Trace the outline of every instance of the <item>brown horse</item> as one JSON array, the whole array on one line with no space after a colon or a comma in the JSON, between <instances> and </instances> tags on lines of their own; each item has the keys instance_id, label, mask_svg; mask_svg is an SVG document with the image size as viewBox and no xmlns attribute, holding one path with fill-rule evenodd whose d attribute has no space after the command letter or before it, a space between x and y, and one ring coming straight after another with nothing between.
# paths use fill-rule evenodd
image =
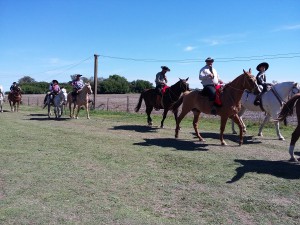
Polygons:
<instances>
[{"instance_id":1,"label":"brown horse","mask_svg":"<svg viewBox=\"0 0 300 225\"><path fill-rule=\"evenodd\" d=\"M240 132L240 139L239 144L241 145L243 141L243 136L242 125L239 117L237 114L241 107L240 101L244 90L252 90L258 87L255 78L251 73L251 68L248 73L243 69L243 74L239 76L231 82L225 85L223 89L223 93L221 95L222 107L217 109L217 113L221 118L220 135L221 145L227 145L224 140L223 135L227 120L230 118L239 126ZM174 105L173 110L178 110L178 107L183 103L182 107L182 111L177 120L175 134L175 138L178 138L178 134L180 129L180 122L185 116L188 112L193 111L194 117L193 122L193 126L197 136L200 141L205 141L201 136L198 131L198 125L199 117L201 112L208 114L210 114L213 103L209 101L208 97L202 95L200 91L191 91L193 92L185 93Z\"/></svg>"},{"instance_id":2,"label":"brown horse","mask_svg":"<svg viewBox=\"0 0 300 225\"><path fill-rule=\"evenodd\" d=\"M19 106L21 102L22 98L21 92L21 88L20 87L16 87L16 89L8 94L8 98L11 109L12 112L17 111L18 113L19 109Z\"/></svg>"},{"instance_id":3,"label":"brown horse","mask_svg":"<svg viewBox=\"0 0 300 225\"><path fill-rule=\"evenodd\" d=\"M69 103L70 117L71 118L75 118L78 119L78 116L81 106L85 106L87 117L87 119L90 119L89 114L89 94L91 94L93 93L90 83L86 83L84 87L81 89L76 97L76 101L74 103L73 101L73 97L71 92L68 94L67 99L67 103ZM77 108L76 116L74 117L74 113L76 106ZM72 102L73 104L73 108L71 108Z\"/></svg>"},{"instance_id":4,"label":"brown horse","mask_svg":"<svg viewBox=\"0 0 300 225\"><path fill-rule=\"evenodd\" d=\"M296 108L296 112L297 116L298 124L293 133L291 139L289 149L290 157L291 155L290 161L298 161L295 156L294 153L295 144L299 138L300 134L300 101L298 101L300 97L300 94L297 94L292 97L292 98L288 100L281 110L281 111L278 116L277 120L281 121L285 119L287 116L292 114L293 113L293 109Z\"/></svg>"},{"instance_id":5,"label":"brown horse","mask_svg":"<svg viewBox=\"0 0 300 225\"><path fill-rule=\"evenodd\" d=\"M187 82L189 78L185 79L180 79L179 77L179 81L173 85L166 89L166 91L163 96L161 101L161 105L159 106L156 105L156 101L157 91L154 89L147 89L142 92L140 96L139 101L135 109L135 112L138 112L141 106L142 102L143 98L144 99L146 107L147 119L148 125L151 126L152 124L152 119L150 115L154 107L160 109L164 109L163 116L163 118L161 122L161 128L165 127L164 126L164 121L166 117L168 112L173 104L178 100L181 94L189 90L189 86ZM173 112L174 114L175 120L177 120L178 110L174 110Z\"/></svg>"}]
</instances>

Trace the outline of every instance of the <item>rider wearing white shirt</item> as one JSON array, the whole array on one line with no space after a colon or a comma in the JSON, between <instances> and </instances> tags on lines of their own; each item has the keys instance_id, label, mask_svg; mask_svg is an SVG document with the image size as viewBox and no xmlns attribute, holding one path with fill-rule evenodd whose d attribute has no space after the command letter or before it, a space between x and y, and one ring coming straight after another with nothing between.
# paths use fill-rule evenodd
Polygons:
<instances>
[{"instance_id":1,"label":"rider wearing white shirt","mask_svg":"<svg viewBox=\"0 0 300 225\"><path fill-rule=\"evenodd\" d=\"M214 61L215 60L209 57L205 60L206 64L203 68L202 67L199 73L199 79L200 79L203 86L203 92L202 90L203 95L207 96L209 97L209 101L215 101L216 91L215 85L221 84L224 83L220 79L217 72L215 68L212 67L212 65ZM211 111L212 114L216 114L216 109L213 105L213 107Z\"/></svg>"}]
</instances>

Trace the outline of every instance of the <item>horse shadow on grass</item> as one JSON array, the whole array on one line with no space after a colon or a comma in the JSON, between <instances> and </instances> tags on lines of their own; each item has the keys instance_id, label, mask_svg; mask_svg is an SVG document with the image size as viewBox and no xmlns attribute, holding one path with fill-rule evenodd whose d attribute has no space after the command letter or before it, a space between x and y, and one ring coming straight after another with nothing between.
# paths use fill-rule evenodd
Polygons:
<instances>
[{"instance_id":1,"label":"horse shadow on grass","mask_svg":"<svg viewBox=\"0 0 300 225\"><path fill-rule=\"evenodd\" d=\"M251 173L266 174L278 177L278 178L291 179L300 179L300 164L298 163L294 163L286 161L277 161L255 160L246 160L236 159L235 162L242 164L242 166L238 167L236 170L236 174L231 180L226 182L227 183L233 183L239 180L247 173Z\"/></svg>"},{"instance_id":2,"label":"horse shadow on grass","mask_svg":"<svg viewBox=\"0 0 300 225\"><path fill-rule=\"evenodd\" d=\"M171 138L156 138L154 139L144 139L144 142L136 143L134 143L134 145L145 146L155 146L164 147L173 148L177 150L184 151L208 151L207 144L199 143L194 143L194 142L177 139Z\"/></svg>"},{"instance_id":3,"label":"horse shadow on grass","mask_svg":"<svg viewBox=\"0 0 300 225\"><path fill-rule=\"evenodd\" d=\"M204 139L210 138L211 139L216 139L220 140L220 134L218 133L202 132L201 135ZM254 142L253 136L243 136L243 144L258 144L262 142L259 140L255 140ZM237 143L239 143L239 136L235 134L224 134L224 140L226 141L228 140ZM195 135L195 138L197 138L196 134L194 132L193 135Z\"/></svg>"},{"instance_id":4,"label":"horse shadow on grass","mask_svg":"<svg viewBox=\"0 0 300 225\"><path fill-rule=\"evenodd\" d=\"M67 118L61 117L57 119L54 117L48 118L48 114L31 114L27 115L32 118L29 118L29 120L44 121L54 120L59 121L63 121L68 120L71 118Z\"/></svg>"},{"instance_id":5,"label":"horse shadow on grass","mask_svg":"<svg viewBox=\"0 0 300 225\"><path fill-rule=\"evenodd\" d=\"M110 129L113 130L122 130L133 131L143 133L153 132L157 132L159 128L157 127L150 126L134 125L121 125L119 126L114 126L114 127Z\"/></svg>"}]
</instances>

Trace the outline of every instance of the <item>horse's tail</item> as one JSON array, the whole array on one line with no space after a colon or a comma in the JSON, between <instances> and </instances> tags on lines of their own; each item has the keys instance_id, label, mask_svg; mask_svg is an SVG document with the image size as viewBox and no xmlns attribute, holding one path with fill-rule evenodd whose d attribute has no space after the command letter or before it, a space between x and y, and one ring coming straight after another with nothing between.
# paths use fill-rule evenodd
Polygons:
<instances>
[{"instance_id":1,"label":"horse's tail","mask_svg":"<svg viewBox=\"0 0 300 225\"><path fill-rule=\"evenodd\" d=\"M285 120L288 115L292 115L293 113L293 109L295 105L295 103L299 100L300 96L300 95L296 95L292 97L283 107L276 120L283 121L281 120Z\"/></svg>"},{"instance_id":2,"label":"horse's tail","mask_svg":"<svg viewBox=\"0 0 300 225\"><path fill-rule=\"evenodd\" d=\"M178 109L182 103L183 101L184 95L183 95L172 105L171 109L173 112L177 110L178 110Z\"/></svg>"},{"instance_id":3,"label":"horse's tail","mask_svg":"<svg viewBox=\"0 0 300 225\"><path fill-rule=\"evenodd\" d=\"M140 109L142 102L142 101L144 97L144 92L146 91L143 91L140 95L140 96L137 106L135 108L135 112L138 112Z\"/></svg>"}]
</instances>

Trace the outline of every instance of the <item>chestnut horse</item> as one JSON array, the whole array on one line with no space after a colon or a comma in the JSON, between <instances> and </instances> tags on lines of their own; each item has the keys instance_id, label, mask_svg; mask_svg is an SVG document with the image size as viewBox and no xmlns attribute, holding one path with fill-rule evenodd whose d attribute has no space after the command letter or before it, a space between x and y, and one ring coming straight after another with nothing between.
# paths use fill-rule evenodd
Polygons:
<instances>
[{"instance_id":1,"label":"chestnut horse","mask_svg":"<svg viewBox=\"0 0 300 225\"><path fill-rule=\"evenodd\" d=\"M165 127L164 126L164 121L166 117L168 112L173 104L178 100L181 94L189 90L189 86L187 82L189 78L185 79L180 79L179 77L179 81L173 85L166 89L161 101L162 105L161 103L160 109L164 109L163 116L163 118L161 122L161 128ZM138 112L141 106L142 102L143 98L144 99L146 107L147 119L148 125L151 126L152 124L152 119L150 115L154 107L158 107L156 105L156 99L157 91L154 89L147 89L142 92L140 96L139 101L135 109L135 112ZM177 120L178 110L174 110L173 112L174 114L175 120Z\"/></svg>"},{"instance_id":2,"label":"chestnut horse","mask_svg":"<svg viewBox=\"0 0 300 225\"><path fill-rule=\"evenodd\" d=\"M280 112L278 116L277 120L281 121L285 119L287 116L292 114L293 113L293 109L296 108L296 112L297 116L298 124L293 133L292 134L292 135L289 148L289 152L290 156L291 156L290 161L298 161L295 156L294 153L295 144L299 138L300 134L300 104L299 97L300 99L300 94L297 94L287 101L287 102L283 107Z\"/></svg>"},{"instance_id":3,"label":"chestnut horse","mask_svg":"<svg viewBox=\"0 0 300 225\"><path fill-rule=\"evenodd\" d=\"M84 87L80 90L76 97L76 101L74 103L73 100L72 92L69 93L67 97L67 103L69 103L70 117L71 118L75 118L78 119L78 116L81 106L85 106L87 117L87 119L90 119L89 114L89 94L91 94L93 93L90 83L86 83ZM76 106L77 108L76 116L74 117L74 113ZM73 104L73 108L71 108L72 102Z\"/></svg>"},{"instance_id":4,"label":"chestnut horse","mask_svg":"<svg viewBox=\"0 0 300 225\"><path fill-rule=\"evenodd\" d=\"M19 109L19 104L21 103L22 97L21 92L21 88L19 87L17 87L16 90L13 91L8 94L8 98L11 109L12 112L17 111L18 113Z\"/></svg>"},{"instance_id":5,"label":"chestnut horse","mask_svg":"<svg viewBox=\"0 0 300 225\"><path fill-rule=\"evenodd\" d=\"M221 118L220 135L221 145L227 145L224 140L223 135L228 118L231 118L239 126L240 130L240 139L239 144L241 145L243 142L243 136L242 125L239 117L237 114L241 107L240 101L244 90L253 90L257 87L256 78L251 74L251 69L247 72L243 70L244 73L239 76L229 83L224 86L221 96L222 107L217 109L217 113ZM202 95L201 91L196 91L198 90L183 94L181 98L174 105L173 110L178 110L178 107L183 103L182 107L182 111L177 120L175 132L175 138L178 138L178 134L180 129L180 122L185 116L188 112L192 111L194 115L193 124L194 129L196 134L200 141L205 141L201 136L198 130L198 125L199 117L201 112L208 114L210 114L213 103L209 101L208 97Z\"/></svg>"}]
</instances>

